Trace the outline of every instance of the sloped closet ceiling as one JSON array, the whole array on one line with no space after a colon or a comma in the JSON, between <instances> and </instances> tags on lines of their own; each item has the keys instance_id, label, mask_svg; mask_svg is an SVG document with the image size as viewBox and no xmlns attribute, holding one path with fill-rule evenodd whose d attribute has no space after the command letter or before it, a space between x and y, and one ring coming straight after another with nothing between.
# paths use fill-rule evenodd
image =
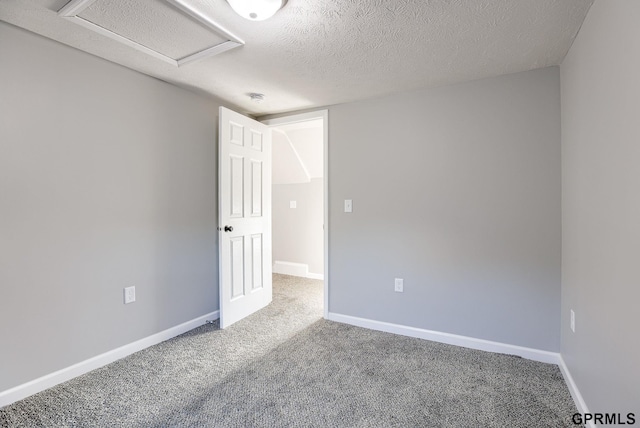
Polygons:
<instances>
[{"instance_id":1,"label":"sloped closet ceiling","mask_svg":"<svg viewBox=\"0 0 640 428\"><path fill-rule=\"evenodd\" d=\"M259 115L352 101L398 92L465 81L559 64L570 47L593 0L321 0L289 0L286 6L271 19L260 22L247 21L234 13L225 0L188 0L191 6L243 40L246 45L178 68L59 17L57 12L68 0L1 0L0 19L117 63L172 83L223 99L239 107L244 112ZM120 30L151 41L160 50L173 48L171 40L179 41L182 23L157 12L157 23L145 21L149 16L134 16L122 21L128 27ZM252 103L246 95L251 92L263 92L267 99L261 104ZM159 10L167 7L162 0L137 0L137 3L148 2ZM109 0L96 0L95 14L108 7Z\"/></svg>"},{"instance_id":2,"label":"sloped closet ceiling","mask_svg":"<svg viewBox=\"0 0 640 428\"><path fill-rule=\"evenodd\" d=\"M324 152L323 123L321 119L314 120L279 126L273 131L273 147L272 151L273 169L273 184L307 183L312 179L324 177Z\"/></svg>"}]
</instances>

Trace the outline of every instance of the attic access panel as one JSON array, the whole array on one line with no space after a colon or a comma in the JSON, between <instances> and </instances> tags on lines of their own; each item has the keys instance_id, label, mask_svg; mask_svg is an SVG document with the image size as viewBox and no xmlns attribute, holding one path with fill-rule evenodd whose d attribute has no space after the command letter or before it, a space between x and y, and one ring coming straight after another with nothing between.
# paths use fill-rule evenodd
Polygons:
<instances>
[{"instance_id":1,"label":"attic access panel","mask_svg":"<svg viewBox=\"0 0 640 428\"><path fill-rule=\"evenodd\" d=\"M58 15L114 40L178 67L187 63L218 54L243 45L243 41L188 5L182 0L72 0L58 11Z\"/></svg>"}]
</instances>

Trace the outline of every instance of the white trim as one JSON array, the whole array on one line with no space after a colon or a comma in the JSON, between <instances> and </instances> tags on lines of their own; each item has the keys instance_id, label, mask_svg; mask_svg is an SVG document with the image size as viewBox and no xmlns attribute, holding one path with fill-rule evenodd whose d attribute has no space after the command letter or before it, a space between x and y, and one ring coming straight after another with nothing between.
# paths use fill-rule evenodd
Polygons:
<instances>
[{"instance_id":1,"label":"white trim","mask_svg":"<svg viewBox=\"0 0 640 428\"><path fill-rule=\"evenodd\" d=\"M322 119L323 123L324 165L324 267L324 273L323 277L324 283L324 318L328 320L330 315L329 308L329 227L329 152L329 128L328 109L290 115L282 117L264 120L263 122L271 127L280 125L296 123L317 119Z\"/></svg>"},{"instance_id":2,"label":"white trim","mask_svg":"<svg viewBox=\"0 0 640 428\"><path fill-rule=\"evenodd\" d=\"M325 120L329 111L325 109L326 110L321 110L310 112L295 114L274 118L263 120L262 122L271 127L286 125L303 122L309 121L317 119L321 119Z\"/></svg>"},{"instance_id":3,"label":"white trim","mask_svg":"<svg viewBox=\"0 0 640 428\"><path fill-rule=\"evenodd\" d=\"M563 358L560 354L558 365L572 397L576 405L578 412L583 414L590 413L586 404ZM593 421L588 421L586 425L589 428L595 428L596 426Z\"/></svg>"},{"instance_id":4,"label":"white trim","mask_svg":"<svg viewBox=\"0 0 640 428\"><path fill-rule=\"evenodd\" d=\"M497 342L465 336L423 329L339 314L335 313L329 313L326 319L369 329L424 339L447 344L496 353L515 355L532 360L557 365L561 372L573 400L579 413L590 413L586 404L561 354L559 353ZM596 428L594 421L590 421L585 425L589 428Z\"/></svg>"},{"instance_id":5,"label":"white trim","mask_svg":"<svg viewBox=\"0 0 640 428\"><path fill-rule=\"evenodd\" d=\"M214 56L232 49L238 47L242 46L244 44L233 41L226 41L218 45L211 47L178 60L176 65L179 67L189 63L194 62L207 57Z\"/></svg>"},{"instance_id":6,"label":"white trim","mask_svg":"<svg viewBox=\"0 0 640 428\"><path fill-rule=\"evenodd\" d=\"M0 392L0 408L74 378L125 357L129 355L177 336L204 324L206 320L219 319L219 311L215 311L136 341L88 359L7 390Z\"/></svg>"},{"instance_id":7,"label":"white trim","mask_svg":"<svg viewBox=\"0 0 640 428\"><path fill-rule=\"evenodd\" d=\"M76 15L96 1L97 0L72 0L67 3L58 11L58 15L65 17L71 17Z\"/></svg>"},{"instance_id":8,"label":"white trim","mask_svg":"<svg viewBox=\"0 0 640 428\"><path fill-rule=\"evenodd\" d=\"M292 262L282 261L275 261L272 269L274 273L282 274L306 278L308 274L308 265L306 264Z\"/></svg>"},{"instance_id":9,"label":"white trim","mask_svg":"<svg viewBox=\"0 0 640 428\"><path fill-rule=\"evenodd\" d=\"M244 41L227 30L223 27L200 12L196 10L181 0L164 0L172 5L182 13L191 17L200 22L207 27L214 33L221 36L229 39L219 44L181 58L174 59L105 28L93 23L77 15L97 0L72 0L58 10L58 15L70 21L111 39L158 59L168 63L177 67L208 57L213 56L234 48L244 45Z\"/></svg>"},{"instance_id":10,"label":"white trim","mask_svg":"<svg viewBox=\"0 0 640 428\"><path fill-rule=\"evenodd\" d=\"M200 22L211 29L214 32L225 37L231 41L244 46L244 41L205 15L195 9L186 2L182 0L165 0L177 8Z\"/></svg>"},{"instance_id":11,"label":"white trim","mask_svg":"<svg viewBox=\"0 0 640 428\"><path fill-rule=\"evenodd\" d=\"M329 127L328 110L323 110L319 112L323 120L323 129L324 151L323 155L324 165L324 170L323 174L324 178L324 279L324 318L329 317Z\"/></svg>"},{"instance_id":12,"label":"white trim","mask_svg":"<svg viewBox=\"0 0 640 428\"><path fill-rule=\"evenodd\" d=\"M329 320L380 331L429 340L442 343L490 352L514 355L540 362L560 365L560 355L559 353L497 342L465 336L435 331L378 321L334 313L329 313Z\"/></svg>"},{"instance_id":13,"label":"white trim","mask_svg":"<svg viewBox=\"0 0 640 428\"><path fill-rule=\"evenodd\" d=\"M163 61L175 66L177 66L177 61L161 53L146 47L129 39L95 24L91 22L75 16L64 17L72 22L109 38L115 41L137 50L155 58Z\"/></svg>"},{"instance_id":14,"label":"white trim","mask_svg":"<svg viewBox=\"0 0 640 428\"><path fill-rule=\"evenodd\" d=\"M299 263L283 261L275 261L272 269L273 273L281 274L312 279L324 280L324 274L313 273L309 272L308 264Z\"/></svg>"}]
</instances>

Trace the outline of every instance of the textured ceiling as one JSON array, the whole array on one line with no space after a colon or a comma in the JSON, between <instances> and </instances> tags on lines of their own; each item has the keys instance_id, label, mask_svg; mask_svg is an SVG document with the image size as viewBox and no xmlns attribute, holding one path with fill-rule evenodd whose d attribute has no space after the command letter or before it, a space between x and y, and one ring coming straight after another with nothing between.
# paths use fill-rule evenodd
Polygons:
<instances>
[{"instance_id":1,"label":"textured ceiling","mask_svg":"<svg viewBox=\"0 0 640 428\"><path fill-rule=\"evenodd\" d=\"M224 0L191 0L191 5L245 41L247 45L178 68L102 36L59 17L56 13L68 0L0 0L0 19L166 81L226 100L243 112L257 115L302 109L375 97L395 92L438 86L560 64L580 27L593 0L325 0L291 0L271 19L260 22L248 21L236 15ZM265 93L266 100L259 105L248 100L249 92ZM150 24L141 22L138 28L148 30ZM175 32L178 28L159 28L160 31Z\"/></svg>"}]
</instances>

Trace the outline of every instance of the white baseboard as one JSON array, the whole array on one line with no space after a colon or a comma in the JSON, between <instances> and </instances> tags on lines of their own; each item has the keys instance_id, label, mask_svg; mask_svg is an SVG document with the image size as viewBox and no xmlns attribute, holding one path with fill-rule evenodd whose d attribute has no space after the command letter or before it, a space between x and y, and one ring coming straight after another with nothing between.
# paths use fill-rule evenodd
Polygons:
<instances>
[{"instance_id":1,"label":"white baseboard","mask_svg":"<svg viewBox=\"0 0 640 428\"><path fill-rule=\"evenodd\" d=\"M329 312L326 319L360 327L459 346L491 352L518 355L524 358L558 365L578 410L582 414L590 412L561 355L557 353L447 333L406 326L356 317ZM219 319L219 310L208 314L123 346L36 379L5 391L0 392L0 408L66 381L101 367L139 351L177 336L201 325L207 320ZM593 428L597 426L590 420L586 427Z\"/></svg>"},{"instance_id":2,"label":"white baseboard","mask_svg":"<svg viewBox=\"0 0 640 428\"><path fill-rule=\"evenodd\" d=\"M273 272L275 273L288 275L302 277L306 277L308 273L308 265L306 264L290 262L282 261L275 261L273 267Z\"/></svg>"},{"instance_id":3,"label":"white baseboard","mask_svg":"<svg viewBox=\"0 0 640 428\"><path fill-rule=\"evenodd\" d=\"M469 337L389 323L334 313L329 312L326 319L360 327L438 342L491 352L515 355L536 361L558 365L579 413L589 413L587 406L560 353L552 352ZM597 428L592 420L585 425L589 428Z\"/></svg>"},{"instance_id":4,"label":"white baseboard","mask_svg":"<svg viewBox=\"0 0 640 428\"><path fill-rule=\"evenodd\" d=\"M561 355L558 365L572 397L575 403L579 413L585 414L586 413L590 413L586 404L567 366ZM589 428L596 428L596 424L592 421L588 421L586 425Z\"/></svg>"},{"instance_id":5,"label":"white baseboard","mask_svg":"<svg viewBox=\"0 0 640 428\"><path fill-rule=\"evenodd\" d=\"M327 319L360 327L438 342L485 351L505 354L516 355L536 361L554 364L559 364L561 360L559 353L497 342L465 336L423 329L396 324L372 320L334 313L329 312Z\"/></svg>"},{"instance_id":6,"label":"white baseboard","mask_svg":"<svg viewBox=\"0 0 640 428\"><path fill-rule=\"evenodd\" d=\"M172 338L204 324L206 320L219 319L219 311L215 311L139 340L88 359L73 365L4 391L0 392L0 408L66 381L101 367L139 351Z\"/></svg>"},{"instance_id":7,"label":"white baseboard","mask_svg":"<svg viewBox=\"0 0 640 428\"><path fill-rule=\"evenodd\" d=\"M299 263L283 261L275 261L273 265L273 273L282 274L312 279L324 280L324 274L309 273L308 264Z\"/></svg>"}]
</instances>

